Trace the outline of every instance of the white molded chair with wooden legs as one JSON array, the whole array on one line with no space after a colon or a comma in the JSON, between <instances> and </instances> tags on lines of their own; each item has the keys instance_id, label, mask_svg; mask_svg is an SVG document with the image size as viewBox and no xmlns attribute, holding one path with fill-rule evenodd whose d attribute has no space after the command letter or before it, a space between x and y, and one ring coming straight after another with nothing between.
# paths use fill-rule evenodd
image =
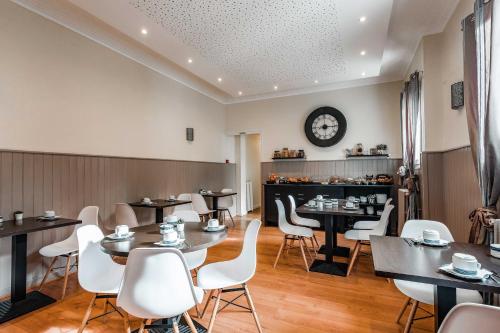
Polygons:
<instances>
[{"instance_id":1,"label":"white molded chair with wooden legs","mask_svg":"<svg viewBox=\"0 0 500 333\"><path fill-rule=\"evenodd\" d=\"M203 249L197 251L185 253L184 254L189 270L194 270L201 266L205 262L207 255L207 249ZM183 210L175 212L175 215L181 219L186 223L201 223L201 219L196 211Z\"/></svg>"},{"instance_id":2,"label":"white molded chair with wooden legs","mask_svg":"<svg viewBox=\"0 0 500 333\"><path fill-rule=\"evenodd\" d=\"M411 310L405 326L404 333L409 332L412 324L415 319L415 315L420 303L434 305L434 285L428 284L394 279L394 284L400 291L408 297L405 302L397 317L396 322L399 322L407 307L411 304ZM408 220L404 225L401 233L401 237L406 238L420 238L424 229L432 229L438 231L441 239L449 241L454 241L453 237L447 227L440 222L428 220ZM473 290L457 289L457 304L466 302L477 303L482 303L482 298L479 292Z\"/></svg>"},{"instance_id":3,"label":"white molded chair with wooden legs","mask_svg":"<svg viewBox=\"0 0 500 333\"><path fill-rule=\"evenodd\" d=\"M225 220L225 213L227 212L229 216L233 226L234 228L235 224L235 223L231 214L230 210L233 206L234 204L234 200L233 196L228 196L224 197L220 197L218 200L218 206L219 218L224 224ZM223 189L222 188L221 193L231 193L234 191L231 189Z\"/></svg>"},{"instance_id":4,"label":"white molded chair with wooden legs","mask_svg":"<svg viewBox=\"0 0 500 333\"><path fill-rule=\"evenodd\" d=\"M43 279L38 289L41 290L49 275L53 270L58 269L53 267L56 261L60 257L65 257L66 259L65 271L63 287L61 300L64 299L66 291L69 273L71 268L71 258L75 257L76 265L78 261L78 248L77 230L81 227L87 225L98 225L98 212L99 208L96 206L87 206L82 209L79 214L77 219L82 221L82 223L75 226L71 235L63 241L58 242L45 246L38 251L43 257L49 257L53 258Z\"/></svg>"},{"instance_id":5,"label":"white molded chair with wooden legs","mask_svg":"<svg viewBox=\"0 0 500 333\"><path fill-rule=\"evenodd\" d=\"M139 225L136 214L135 213L131 206L125 203L116 203L115 206L115 226L118 225L126 225L130 228L138 227Z\"/></svg>"},{"instance_id":6,"label":"white molded chair with wooden legs","mask_svg":"<svg viewBox=\"0 0 500 333\"><path fill-rule=\"evenodd\" d=\"M381 219L377 220L364 220L356 221L353 226L354 229L374 229L381 220ZM388 205L392 202L392 198L388 198L384 206L384 210L386 209Z\"/></svg>"},{"instance_id":7,"label":"white molded chair with wooden legs","mask_svg":"<svg viewBox=\"0 0 500 333\"><path fill-rule=\"evenodd\" d=\"M116 263L112 260L111 256L104 253L101 248L100 243L104 236L98 226L94 225L87 225L78 229L77 233L79 249L79 261L78 280L81 287L88 292L93 294L91 301L85 314L78 332L79 333L83 332L89 321L95 319L113 312L117 310L121 316L125 315L111 303L109 301L110 298L116 298L123 278L125 266ZM105 299L105 312L90 319L91 313L97 299ZM107 310L109 305L115 310L108 312Z\"/></svg>"},{"instance_id":8,"label":"white molded chair with wooden legs","mask_svg":"<svg viewBox=\"0 0 500 333\"><path fill-rule=\"evenodd\" d=\"M186 204L185 204L174 206L174 214L178 212L178 211L189 210L191 211L194 210L193 204L192 203L188 203ZM177 196L177 200L186 201L191 201L191 194L189 193L182 193Z\"/></svg>"},{"instance_id":9,"label":"white molded chair with wooden legs","mask_svg":"<svg viewBox=\"0 0 500 333\"><path fill-rule=\"evenodd\" d=\"M316 220L308 218L301 217L297 215L296 210L296 205L295 200L293 196L289 195L288 198L289 198L290 206L290 218L293 224L300 226L302 226L312 228L320 228L320 222ZM315 245L319 248L320 246L318 242L314 233L313 231L313 236L311 240L311 242L313 246L314 249ZM312 242L314 239L314 243Z\"/></svg>"},{"instance_id":10,"label":"white molded chair with wooden legs","mask_svg":"<svg viewBox=\"0 0 500 333\"><path fill-rule=\"evenodd\" d=\"M371 235L384 236L386 233L389 222L389 217L391 212L395 207L392 205L387 205L384 210L382 214L379 222L374 229L367 230L363 229L356 229L348 230L344 235L345 239L351 240L355 240L356 242L348 267L347 276L349 276L352 269L355 263L362 245L362 242L369 242L369 238Z\"/></svg>"},{"instance_id":11,"label":"white molded chair with wooden legs","mask_svg":"<svg viewBox=\"0 0 500 333\"><path fill-rule=\"evenodd\" d=\"M131 251L128 257L123 280L117 300L117 305L129 314L142 319L140 333L149 328L152 319L173 318L173 332L179 332L178 324L180 317L184 317L192 333L197 331L188 313L189 309L202 302L204 294L202 289L193 285L192 279L185 260L182 254L178 249L170 248L138 248Z\"/></svg>"},{"instance_id":12,"label":"white molded chair with wooden legs","mask_svg":"<svg viewBox=\"0 0 500 333\"><path fill-rule=\"evenodd\" d=\"M204 308L202 315L203 316L212 298L214 298L215 302L208 329L208 333L212 332L217 314L219 310L220 301L227 303L223 308L233 303L238 298L244 295L248 304L248 308L244 307L246 309L252 313L259 333L263 332L248 288L247 283L255 274L257 262L257 256L256 249L258 233L261 225L260 220L253 220L249 223L245 232L242 251L238 257L232 260L214 263L203 266L199 271L197 276L198 286L206 290L210 290L210 295ZM230 301L225 300L220 297L224 293L233 292L242 291L240 295ZM239 303L237 307L242 307ZM242 287L234 287L240 285Z\"/></svg>"},{"instance_id":13,"label":"white molded chair with wooden legs","mask_svg":"<svg viewBox=\"0 0 500 333\"><path fill-rule=\"evenodd\" d=\"M193 208L200 216L202 220L211 218L212 214L215 211L209 209L204 198L201 194L197 193L193 193L192 192L191 197Z\"/></svg>"},{"instance_id":14,"label":"white molded chair with wooden legs","mask_svg":"<svg viewBox=\"0 0 500 333\"><path fill-rule=\"evenodd\" d=\"M478 331L482 333L496 333L500 331L500 307L471 303L461 303L463 304L456 305L448 314L445 318L438 331L438 333L468 333Z\"/></svg>"},{"instance_id":15,"label":"white molded chair with wooden legs","mask_svg":"<svg viewBox=\"0 0 500 333\"><path fill-rule=\"evenodd\" d=\"M311 254L308 247L306 243L306 239L312 239L314 235L312 228L289 224L286 219L285 210L284 206L280 199L275 200L277 206L278 216L278 225L280 230L284 235L283 240L274 263L273 268L276 268L279 260L283 252L288 253L289 249L296 248L300 248L303 259L305 266L307 272L309 272L309 265L305 253L304 249L305 247L312 260L314 258ZM298 241L299 246L294 246L294 241Z\"/></svg>"}]
</instances>

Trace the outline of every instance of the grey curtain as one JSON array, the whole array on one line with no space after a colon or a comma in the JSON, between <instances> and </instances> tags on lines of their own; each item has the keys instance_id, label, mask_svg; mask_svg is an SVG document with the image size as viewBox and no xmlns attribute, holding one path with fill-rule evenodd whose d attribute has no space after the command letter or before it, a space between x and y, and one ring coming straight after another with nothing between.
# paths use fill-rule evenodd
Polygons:
<instances>
[{"instance_id":1,"label":"grey curtain","mask_svg":"<svg viewBox=\"0 0 500 333\"><path fill-rule=\"evenodd\" d=\"M400 101L402 126L403 161L405 169L404 182L404 186L409 190L408 203L408 208L406 215L406 219L415 219L419 218L419 202L418 198L419 186L414 163L416 153L421 153L415 151L418 127L417 123L420 119L421 89L421 76L419 72L414 72L410 77L409 81L405 82Z\"/></svg>"},{"instance_id":2,"label":"grey curtain","mask_svg":"<svg viewBox=\"0 0 500 333\"><path fill-rule=\"evenodd\" d=\"M472 223L469 241L475 243L490 242L493 220L497 215L497 204L500 194L500 18L496 19L500 14L500 5L494 0L476 0L474 14L467 17L463 20L464 48L464 83L465 101L471 148L478 178L483 207L474 210L469 217Z\"/></svg>"}]
</instances>

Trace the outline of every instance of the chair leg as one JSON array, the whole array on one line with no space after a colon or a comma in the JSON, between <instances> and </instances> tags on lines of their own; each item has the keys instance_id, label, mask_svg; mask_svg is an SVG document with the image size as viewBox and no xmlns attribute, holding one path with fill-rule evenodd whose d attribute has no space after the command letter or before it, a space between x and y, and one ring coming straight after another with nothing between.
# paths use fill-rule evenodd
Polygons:
<instances>
[{"instance_id":1,"label":"chair leg","mask_svg":"<svg viewBox=\"0 0 500 333\"><path fill-rule=\"evenodd\" d=\"M286 246L285 253L287 255L289 254L289 250L293 248L294 247L295 239L294 237L292 240L291 238L290 244L286 247L287 244L285 242L285 248Z\"/></svg>"},{"instance_id":2,"label":"chair leg","mask_svg":"<svg viewBox=\"0 0 500 333\"><path fill-rule=\"evenodd\" d=\"M173 332L175 333L179 333L179 329L178 324L176 320L173 320Z\"/></svg>"},{"instance_id":3,"label":"chair leg","mask_svg":"<svg viewBox=\"0 0 500 333\"><path fill-rule=\"evenodd\" d=\"M231 214L230 210L228 209L227 211L231 220L233 227L235 227L235 223Z\"/></svg>"},{"instance_id":4,"label":"chair leg","mask_svg":"<svg viewBox=\"0 0 500 333\"><path fill-rule=\"evenodd\" d=\"M400 320L406 309L410 303L411 302L411 298L409 296L405 301L402 308L401 309L397 317L395 322L398 323L399 323Z\"/></svg>"},{"instance_id":5,"label":"chair leg","mask_svg":"<svg viewBox=\"0 0 500 333\"><path fill-rule=\"evenodd\" d=\"M347 272L347 276L349 276L355 262L359 252L361 245L360 241L357 241L353 252L352 257L349 264Z\"/></svg>"},{"instance_id":6,"label":"chair leg","mask_svg":"<svg viewBox=\"0 0 500 333\"><path fill-rule=\"evenodd\" d=\"M314 258L311 253L309 247L307 245L306 241L304 237L301 237L300 240L304 246L308 254L309 258L311 258L311 260L314 260Z\"/></svg>"},{"instance_id":7,"label":"chair leg","mask_svg":"<svg viewBox=\"0 0 500 333\"><path fill-rule=\"evenodd\" d=\"M313 234L313 238L315 242L318 249L319 251L320 247L320 246L315 234Z\"/></svg>"},{"instance_id":8,"label":"chair leg","mask_svg":"<svg viewBox=\"0 0 500 333\"><path fill-rule=\"evenodd\" d=\"M126 311L120 309L119 311L123 318L125 331L127 333L131 333L130 322L128 314Z\"/></svg>"},{"instance_id":9,"label":"chair leg","mask_svg":"<svg viewBox=\"0 0 500 333\"><path fill-rule=\"evenodd\" d=\"M212 314L207 332L207 333L211 333L213 328L217 313L219 305L222 292L222 291L220 288L217 292L217 297L215 302L214 307Z\"/></svg>"},{"instance_id":10,"label":"chair leg","mask_svg":"<svg viewBox=\"0 0 500 333\"><path fill-rule=\"evenodd\" d=\"M208 297L207 301L204 307L200 317L198 318L202 319L210 303L214 293L214 290L211 290Z\"/></svg>"},{"instance_id":11,"label":"chair leg","mask_svg":"<svg viewBox=\"0 0 500 333\"><path fill-rule=\"evenodd\" d=\"M258 329L259 333L263 333L262 329L254 304L252 299L247 285L246 284L242 284L245 289L245 295L247 299L248 305L250 306L251 310L253 316Z\"/></svg>"},{"instance_id":12,"label":"chair leg","mask_svg":"<svg viewBox=\"0 0 500 333\"><path fill-rule=\"evenodd\" d=\"M52 268L56 261L58 257L57 256L53 258L49 266L47 271L44 276L40 285L39 286L38 290L40 291L41 290L49 275L52 270Z\"/></svg>"},{"instance_id":13,"label":"chair leg","mask_svg":"<svg viewBox=\"0 0 500 333\"><path fill-rule=\"evenodd\" d=\"M141 323L141 325L139 329L138 328L138 333L143 333L145 328L146 322L146 320L142 320Z\"/></svg>"},{"instance_id":14,"label":"chair leg","mask_svg":"<svg viewBox=\"0 0 500 333\"><path fill-rule=\"evenodd\" d=\"M191 331L191 333L197 333L197 330L188 312L186 310L183 315L185 320L189 327Z\"/></svg>"},{"instance_id":15,"label":"chair leg","mask_svg":"<svg viewBox=\"0 0 500 333\"><path fill-rule=\"evenodd\" d=\"M283 251L284 245L285 247L287 240L285 235L282 242L282 243L279 250L273 266L273 268L276 268L278 262L281 255Z\"/></svg>"},{"instance_id":16,"label":"chair leg","mask_svg":"<svg viewBox=\"0 0 500 333\"><path fill-rule=\"evenodd\" d=\"M416 312L418 308L419 302L415 300L413 300L413 304L406 324L404 329L404 333L409 333L415 316Z\"/></svg>"},{"instance_id":17,"label":"chair leg","mask_svg":"<svg viewBox=\"0 0 500 333\"><path fill-rule=\"evenodd\" d=\"M65 270L64 282L63 287L61 299L62 301L64 298L66 293L67 285L69 274L70 267L71 261L71 257L69 256L67 256L67 258Z\"/></svg>"},{"instance_id":18,"label":"chair leg","mask_svg":"<svg viewBox=\"0 0 500 333\"><path fill-rule=\"evenodd\" d=\"M307 260L305 254L302 242L299 241L299 243L303 259L305 264L306 270L308 272L309 272L309 268Z\"/></svg>"},{"instance_id":19,"label":"chair leg","mask_svg":"<svg viewBox=\"0 0 500 333\"><path fill-rule=\"evenodd\" d=\"M84 315L80 328L78 329L78 333L82 333L87 324L89 318L91 314L93 307L94 306L97 294L93 294L91 301Z\"/></svg>"}]
</instances>

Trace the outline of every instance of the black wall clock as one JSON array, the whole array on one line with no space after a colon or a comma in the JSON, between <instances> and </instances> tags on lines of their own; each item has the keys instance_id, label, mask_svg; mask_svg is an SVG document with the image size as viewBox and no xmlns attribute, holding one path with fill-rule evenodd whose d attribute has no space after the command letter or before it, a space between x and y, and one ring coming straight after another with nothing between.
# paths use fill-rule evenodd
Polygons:
<instances>
[{"instance_id":1,"label":"black wall clock","mask_svg":"<svg viewBox=\"0 0 500 333\"><path fill-rule=\"evenodd\" d=\"M335 145L344 137L347 127L347 122L345 116L338 110L332 107L320 107L312 112L307 118L304 126L306 135L309 141L315 145L321 147L329 147Z\"/></svg>"}]
</instances>

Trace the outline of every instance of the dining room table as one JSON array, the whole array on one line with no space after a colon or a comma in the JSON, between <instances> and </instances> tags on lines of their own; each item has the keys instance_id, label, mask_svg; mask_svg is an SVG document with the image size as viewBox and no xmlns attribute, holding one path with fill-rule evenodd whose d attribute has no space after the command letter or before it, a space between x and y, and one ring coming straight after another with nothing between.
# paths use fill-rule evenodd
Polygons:
<instances>
[{"instance_id":1,"label":"dining room table","mask_svg":"<svg viewBox=\"0 0 500 333\"><path fill-rule=\"evenodd\" d=\"M155 209L155 223L163 223L164 215L164 208L172 207L186 204L190 204L192 202L189 200L179 200L159 199L155 199L148 203L142 201L132 202L128 204L133 207L146 208Z\"/></svg>"},{"instance_id":2,"label":"dining room table","mask_svg":"<svg viewBox=\"0 0 500 333\"><path fill-rule=\"evenodd\" d=\"M56 218L52 220L46 220L39 217L30 217L19 220L11 220L0 222L0 238L11 237L11 289L10 298L0 302L0 324L16 318L23 315L44 307L55 302L55 299L38 291L27 292L27 260L28 234L30 233L76 225L82 223L82 221L73 219L61 218Z\"/></svg>"},{"instance_id":3,"label":"dining room table","mask_svg":"<svg viewBox=\"0 0 500 333\"><path fill-rule=\"evenodd\" d=\"M218 217L218 202L219 198L237 195L237 192L206 192L201 195L205 198L211 198L212 202L213 218L217 219Z\"/></svg>"},{"instance_id":4,"label":"dining room table","mask_svg":"<svg viewBox=\"0 0 500 333\"><path fill-rule=\"evenodd\" d=\"M314 272L347 277L348 264L334 260L334 256L343 257L349 257L350 252L350 248L339 246L337 242L337 229L339 222L345 220L338 218L347 216L356 217L361 217L365 215L363 208L345 208L346 200L338 200L338 204L330 207L323 206L322 208L303 205L296 208L296 212L303 215L321 216L324 222L325 236L325 244L321 247L319 252L325 255L325 259L315 259L311 265L309 270Z\"/></svg>"},{"instance_id":5,"label":"dining room table","mask_svg":"<svg viewBox=\"0 0 500 333\"><path fill-rule=\"evenodd\" d=\"M463 279L442 271L438 268L451 262L454 253L462 253L474 255L483 268L496 274L500 273L500 259L490 255L488 246L456 242L452 242L443 247L428 246L407 238L371 235L370 240L374 265L376 275L382 277L417 282L434 285L434 301L435 331L437 332L441 324L448 313L457 303L456 288L475 290L485 293L500 293L500 277L487 277L482 280Z\"/></svg>"}]
</instances>

